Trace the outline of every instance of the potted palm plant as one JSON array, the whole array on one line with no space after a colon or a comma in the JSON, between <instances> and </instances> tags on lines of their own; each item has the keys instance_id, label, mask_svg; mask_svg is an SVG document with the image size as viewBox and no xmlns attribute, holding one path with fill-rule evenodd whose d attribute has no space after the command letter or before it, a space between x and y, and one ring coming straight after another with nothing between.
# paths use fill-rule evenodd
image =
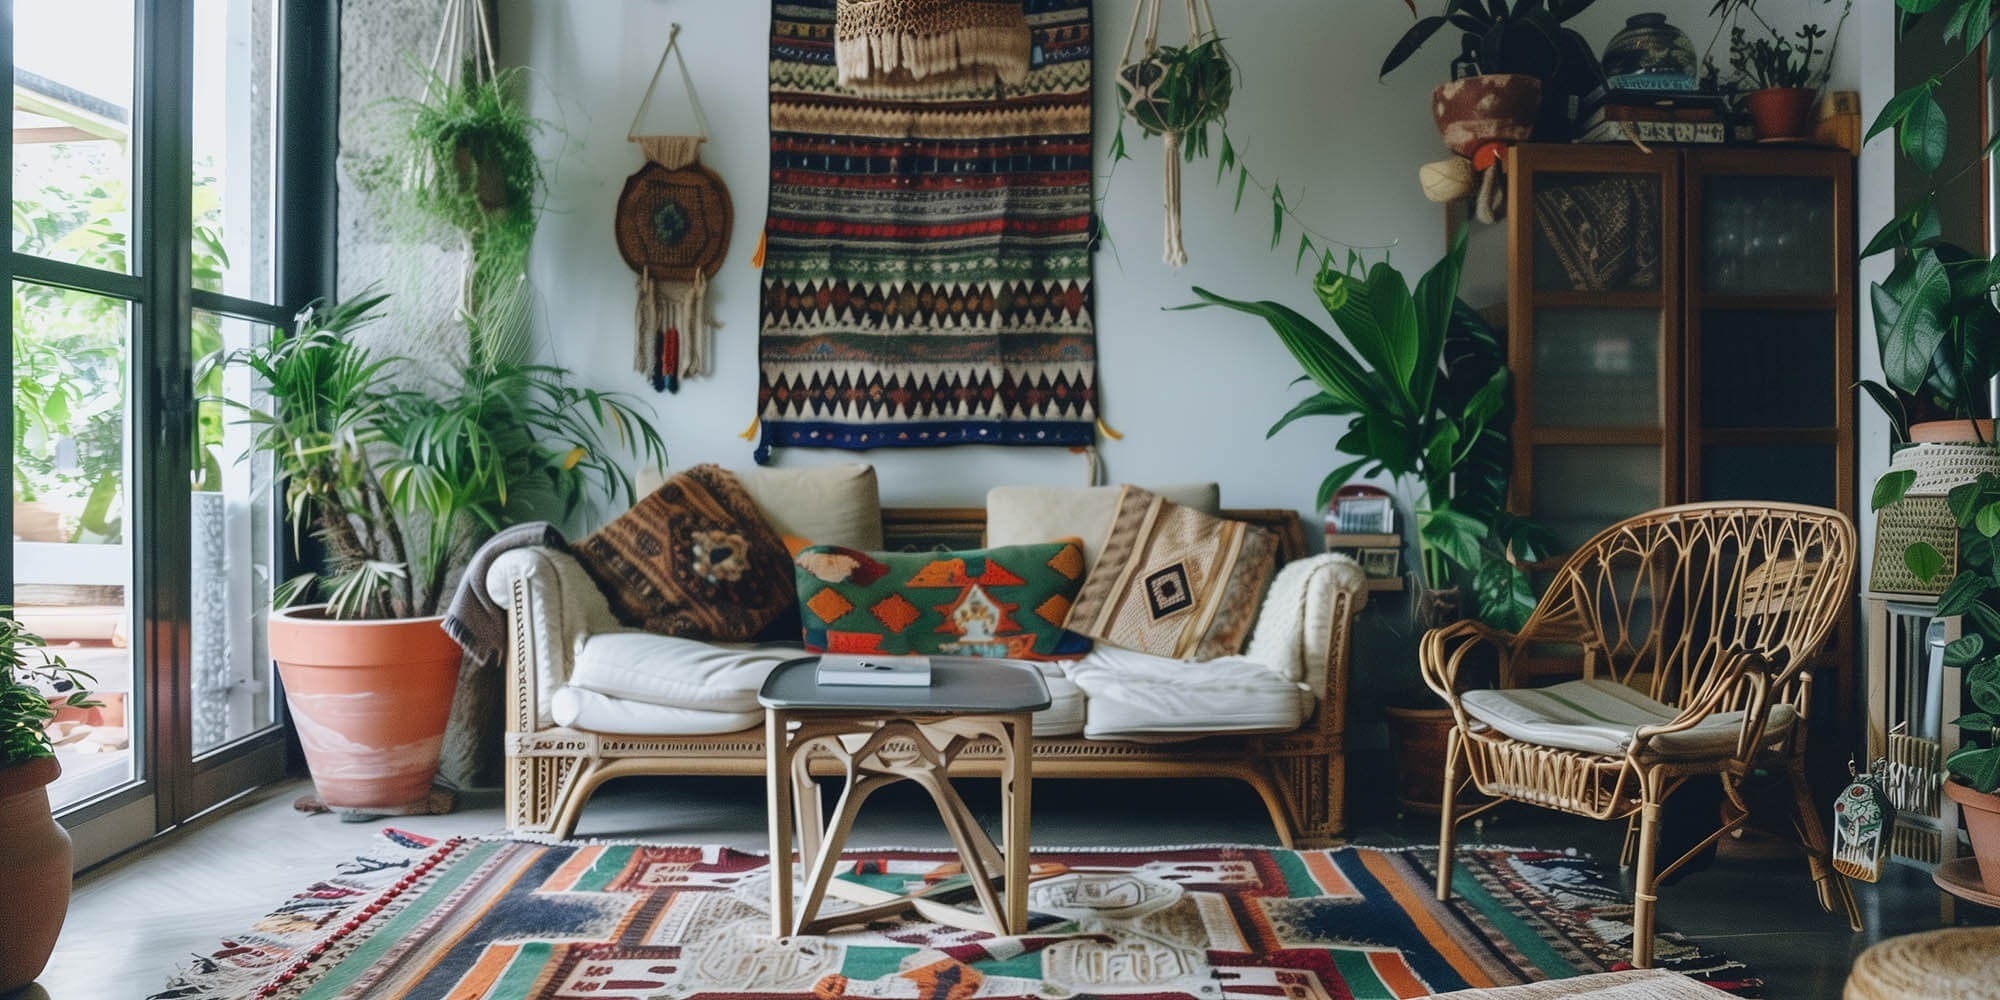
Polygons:
<instances>
[{"instance_id":1,"label":"potted palm plant","mask_svg":"<svg viewBox=\"0 0 2000 1000\"><path fill-rule=\"evenodd\" d=\"M0 898L7 901L8 920L0 921L0 995L9 995L33 981L43 970L60 934L71 891L71 848L68 833L53 819L47 787L61 772L45 728L54 715L48 692L66 688L69 693L59 698L70 707L91 707L83 684L92 679L47 651L42 639L11 617L12 608L0 608L0 705Z\"/></svg>"},{"instance_id":2,"label":"potted palm plant","mask_svg":"<svg viewBox=\"0 0 2000 1000\"><path fill-rule=\"evenodd\" d=\"M454 384L422 392L398 386L402 358L377 356L354 335L375 319L386 296L371 295L338 304L317 304L302 314L297 328L219 360L247 367L261 390L258 400L230 402L253 428L251 448L270 458L297 541L309 531L326 554L328 570L295 577L278 589L268 635L316 787L328 807L374 814L418 809L428 797L459 667L460 649L441 629L440 611L448 586L478 543L502 526L559 504L565 516L593 489L630 502L634 488L620 461L626 448L664 466L664 447L658 435L622 397L574 388L560 369L501 358L475 359ZM323 602L291 606L311 593Z\"/></svg>"},{"instance_id":3,"label":"potted palm plant","mask_svg":"<svg viewBox=\"0 0 2000 1000\"><path fill-rule=\"evenodd\" d=\"M1334 447L1349 459L1330 472L1320 486L1317 505L1323 507L1336 490L1358 476L1387 477L1415 519L1418 551L1416 611L1421 625L1434 628L1449 619L1424 609L1445 606L1469 611L1498 628L1519 628L1536 599L1520 561L1538 558L1549 545L1545 530L1504 510L1508 466L1509 380L1499 343L1482 319L1456 298L1468 233L1461 227L1444 257L1411 287L1403 274L1385 261L1365 268L1351 255L1344 270L1326 255L1314 280L1315 293L1340 332L1339 338L1282 303L1233 300L1196 287L1203 304L1226 307L1263 318L1284 344L1317 390L1276 421L1271 435L1306 416L1346 417L1349 423ZM1392 734L1414 748L1449 724L1451 717L1417 681L1413 654L1406 675L1390 686ZM1406 809L1433 809L1443 776L1437 755L1406 750L1396 753L1399 768L1432 764L1430 774L1406 774L1396 782ZM1421 708L1392 704L1419 699Z\"/></svg>"}]
</instances>

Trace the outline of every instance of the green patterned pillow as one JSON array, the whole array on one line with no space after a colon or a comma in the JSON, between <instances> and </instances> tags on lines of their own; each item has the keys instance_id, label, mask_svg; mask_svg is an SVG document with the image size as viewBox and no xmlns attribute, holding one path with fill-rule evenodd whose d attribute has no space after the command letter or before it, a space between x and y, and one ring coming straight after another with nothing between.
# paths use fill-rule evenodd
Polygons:
<instances>
[{"instance_id":1,"label":"green patterned pillow","mask_svg":"<svg viewBox=\"0 0 2000 1000\"><path fill-rule=\"evenodd\" d=\"M1061 628L1085 574L1081 546L1074 540L960 552L870 553L839 546L808 546L794 555L806 648L813 652L893 654L942 654L1043 660L1077 658L1089 649L1089 641Z\"/></svg>"}]
</instances>

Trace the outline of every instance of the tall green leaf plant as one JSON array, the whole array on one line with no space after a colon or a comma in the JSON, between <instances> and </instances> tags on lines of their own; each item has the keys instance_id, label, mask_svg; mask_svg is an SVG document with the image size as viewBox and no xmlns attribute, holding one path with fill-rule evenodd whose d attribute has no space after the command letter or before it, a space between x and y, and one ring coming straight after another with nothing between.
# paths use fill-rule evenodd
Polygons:
<instances>
[{"instance_id":1,"label":"tall green leaf plant","mask_svg":"<svg viewBox=\"0 0 2000 1000\"><path fill-rule=\"evenodd\" d=\"M1446 255L1411 287L1404 275L1386 260L1367 266L1351 254L1344 269L1325 256L1314 279L1314 293L1340 333L1336 336L1281 302L1236 300L1195 287L1202 302L1189 308L1220 306L1263 318L1296 360L1315 391L1276 421L1267 437L1308 416L1343 417L1349 422L1334 447L1349 459L1330 471L1319 487L1315 505L1325 506L1340 487L1359 477L1387 477L1416 520L1422 584L1432 588L1471 585L1481 618L1502 627L1517 627L1535 603L1527 578L1511 556L1530 560L1546 547L1546 533L1504 511L1508 376L1490 329L1457 296L1468 232L1461 227Z\"/></svg>"}]
</instances>

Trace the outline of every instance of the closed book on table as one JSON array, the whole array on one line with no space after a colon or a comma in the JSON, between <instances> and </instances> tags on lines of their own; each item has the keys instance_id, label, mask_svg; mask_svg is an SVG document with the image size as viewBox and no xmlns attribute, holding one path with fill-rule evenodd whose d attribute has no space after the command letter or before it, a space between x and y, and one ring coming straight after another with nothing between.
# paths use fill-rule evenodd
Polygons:
<instances>
[{"instance_id":1,"label":"closed book on table","mask_svg":"<svg viewBox=\"0 0 2000 1000\"><path fill-rule=\"evenodd\" d=\"M821 655L816 672L817 682L822 685L894 686L928 686L931 682L931 662L928 656L886 656L829 653Z\"/></svg>"}]
</instances>

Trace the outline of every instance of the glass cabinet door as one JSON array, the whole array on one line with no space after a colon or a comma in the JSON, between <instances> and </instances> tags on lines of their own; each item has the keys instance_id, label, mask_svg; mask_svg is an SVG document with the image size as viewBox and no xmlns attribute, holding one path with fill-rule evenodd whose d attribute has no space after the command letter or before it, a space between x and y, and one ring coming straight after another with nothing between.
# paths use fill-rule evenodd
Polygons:
<instances>
[{"instance_id":1,"label":"glass cabinet door","mask_svg":"<svg viewBox=\"0 0 2000 1000\"><path fill-rule=\"evenodd\" d=\"M1851 159L1842 151L1796 150L1776 151L1707 150L1687 154L1688 292L1687 370L1698 379L1698 391L1688 393L1686 460L1689 499L1770 499L1833 506L1853 513L1852 439L1854 366L1851 309L1842 305L1852 298Z\"/></svg>"},{"instance_id":2,"label":"glass cabinet door","mask_svg":"<svg viewBox=\"0 0 2000 1000\"><path fill-rule=\"evenodd\" d=\"M1513 506L1544 523L1564 546L1574 546L1617 519L1658 506L1676 487L1679 459L1672 432L1680 409L1668 387L1678 384L1678 157L1639 156L1622 149L1521 146L1510 160L1510 239L1509 340L1516 401Z\"/></svg>"}]
</instances>

